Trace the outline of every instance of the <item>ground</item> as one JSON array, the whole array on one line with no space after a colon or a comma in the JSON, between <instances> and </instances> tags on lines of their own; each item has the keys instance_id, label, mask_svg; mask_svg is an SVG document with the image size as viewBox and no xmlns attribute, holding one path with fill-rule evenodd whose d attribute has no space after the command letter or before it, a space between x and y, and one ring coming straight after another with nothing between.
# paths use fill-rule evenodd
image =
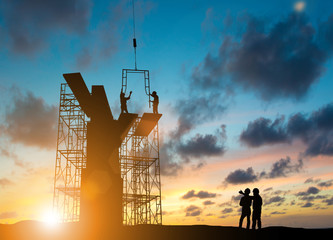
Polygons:
<instances>
[{"instance_id":1,"label":"ground","mask_svg":"<svg viewBox=\"0 0 333 240\"><path fill-rule=\"evenodd\" d=\"M116 233L111 231L107 236L93 236L86 233L87 228L75 223L67 224L61 224L57 226L51 226L43 223L31 221L26 221L13 224L0 224L0 239L3 240L54 240L60 239L64 240L68 239L72 240L77 239L90 239L94 240L99 239L112 239L121 240L123 239L148 240L152 239L157 240L171 239L169 240L188 239L233 239L238 240L265 239L284 239L315 239L333 236L333 228L327 229L307 229L299 228L277 227L267 227L257 231L243 229L239 229L235 227L213 226L202 225L184 226L180 225L174 226L151 226L147 225L123 227L120 232L118 228Z\"/></svg>"}]
</instances>

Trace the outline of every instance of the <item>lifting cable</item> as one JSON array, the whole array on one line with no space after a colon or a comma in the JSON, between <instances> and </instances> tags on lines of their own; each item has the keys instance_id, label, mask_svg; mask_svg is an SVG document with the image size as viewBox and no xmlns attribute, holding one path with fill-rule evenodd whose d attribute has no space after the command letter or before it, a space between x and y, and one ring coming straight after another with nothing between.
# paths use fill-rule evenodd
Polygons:
<instances>
[{"instance_id":1,"label":"lifting cable","mask_svg":"<svg viewBox=\"0 0 333 240\"><path fill-rule=\"evenodd\" d=\"M135 65L135 70L137 70L137 66L136 53L136 49L137 45L136 41L135 28L135 9L134 0L132 0L133 20L133 45L134 49Z\"/></svg>"}]
</instances>

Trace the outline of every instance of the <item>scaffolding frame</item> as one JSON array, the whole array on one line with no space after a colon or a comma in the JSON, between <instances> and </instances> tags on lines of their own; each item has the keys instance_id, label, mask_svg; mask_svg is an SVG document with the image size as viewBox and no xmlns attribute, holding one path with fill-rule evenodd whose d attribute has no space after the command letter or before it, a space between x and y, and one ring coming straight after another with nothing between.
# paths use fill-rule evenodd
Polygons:
<instances>
[{"instance_id":1,"label":"scaffolding frame","mask_svg":"<svg viewBox=\"0 0 333 240\"><path fill-rule=\"evenodd\" d=\"M121 91L124 93L126 93L127 89L128 75L133 74L139 74L143 75L144 83L145 93L148 97L149 103L149 107L151 106L150 89L150 85L149 70L130 69L122 69L122 87Z\"/></svg>"},{"instance_id":2,"label":"scaffolding frame","mask_svg":"<svg viewBox=\"0 0 333 240\"><path fill-rule=\"evenodd\" d=\"M120 148L120 157L121 173L123 180L123 224L126 225L151 224L162 225L161 187L160 180L159 138L158 123L148 136L137 136L135 133L142 117L138 117L129 131Z\"/></svg>"},{"instance_id":3,"label":"scaffolding frame","mask_svg":"<svg viewBox=\"0 0 333 240\"><path fill-rule=\"evenodd\" d=\"M148 136L139 136L135 134L142 117L137 117L123 141L119 150L119 160L123 182L122 215L124 225L153 224L162 225L161 189L159 147L159 131L157 123ZM84 112L67 83L61 83L60 95L57 145L54 184L53 211L61 222L78 222L80 219L80 205L81 183L82 169L86 168L87 160L87 123L89 119Z\"/></svg>"},{"instance_id":4,"label":"scaffolding frame","mask_svg":"<svg viewBox=\"0 0 333 240\"><path fill-rule=\"evenodd\" d=\"M86 168L87 158L87 118L77 100L69 87L66 83L62 83L60 91L60 102L59 107L58 130L56 158L54 185L53 210L61 222L77 222L80 218L80 205L81 181L82 169Z\"/></svg>"}]
</instances>

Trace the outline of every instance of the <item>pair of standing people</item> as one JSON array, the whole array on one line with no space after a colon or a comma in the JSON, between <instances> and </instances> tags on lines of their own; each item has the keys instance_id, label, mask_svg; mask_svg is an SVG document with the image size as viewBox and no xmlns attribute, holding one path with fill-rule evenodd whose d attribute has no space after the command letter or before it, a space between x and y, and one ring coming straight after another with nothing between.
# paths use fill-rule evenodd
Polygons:
<instances>
[{"instance_id":1,"label":"pair of standing people","mask_svg":"<svg viewBox=\"0 0 333 240\"><path fill-rule=\"evenodd\" d=\"M130 91L130 93L128 97L125 97L125 93L121 91L120 96L121 109L121 113L128 113L127 106L127 102L130 98L132 94L132 91ZM154 92L153 90L152 94L148 94L154 98L154 100L153 101L149 101L153 103L153 112L154 114L158 114L158 110L159 98L155 90Z\"/></svg>"},{"instance_id":2,"label":"pair of standing people","mask_svg":"<svg viewBox=\"0 0 333 240\"><path fill-rule=\"evenodd\" d=\"M241 198L240 202L240 206L242 206L242 213L239 222L239 228L243 227L242 226L243 221L246 216L247 220L247 229L251 228L250 227L251 206L251 203L253 208L252 219L252 229L255 229L257 224L258 224L258 229L261 229L261 217L262 199L260 195L259 194L259 189L254 187L253 192L253 196L250 196L250 189L248 188L244 190L246 191L245 192L241 191L238 192L243 195L245 195Z\"/></svg>"}]
</instances>

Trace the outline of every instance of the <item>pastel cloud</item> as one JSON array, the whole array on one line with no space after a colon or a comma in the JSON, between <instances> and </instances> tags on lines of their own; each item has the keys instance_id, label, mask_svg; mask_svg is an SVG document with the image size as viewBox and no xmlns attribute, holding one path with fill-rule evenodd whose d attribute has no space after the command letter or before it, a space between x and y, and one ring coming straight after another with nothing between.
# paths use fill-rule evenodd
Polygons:
<instances>
[{"instance_id":1,"label":"pastel cloud","mask_svg":"<svg viewBox=\"0 0 333 240\"><path fill-rule=\"evenodd\" d=\"M279 117L273 121L262 117L248 123L247 127L242 132L239 138L241 142L252 148L267 145L281 144L282 143L289 144L293 142L293 140L299 139L303 141L307 146L304 154L308 156L329 155L329 156L333 154L333 103L330 103L309 114L305 114L300 112L291 115L286 124L284 118L285 117Z\"/></svg>"},{"instance_id":2,"label":"pastel cloud","mask_svg":"<svg viewBox=\"0 0 333 240\"><path fill-rule=\"evenodd\" d=\"M8 137L12 143L20 143L26 146L36 146L42 148L50 149L55 148L56 144L57 122L58 109L53 105L48 105L43 98L37 97L31 92L28 92L24 94L18 92L14 94L12 103L5 115L5 123L0 125L0 129L2 130L2 135Z\"/></svg>"}]
</instances>

